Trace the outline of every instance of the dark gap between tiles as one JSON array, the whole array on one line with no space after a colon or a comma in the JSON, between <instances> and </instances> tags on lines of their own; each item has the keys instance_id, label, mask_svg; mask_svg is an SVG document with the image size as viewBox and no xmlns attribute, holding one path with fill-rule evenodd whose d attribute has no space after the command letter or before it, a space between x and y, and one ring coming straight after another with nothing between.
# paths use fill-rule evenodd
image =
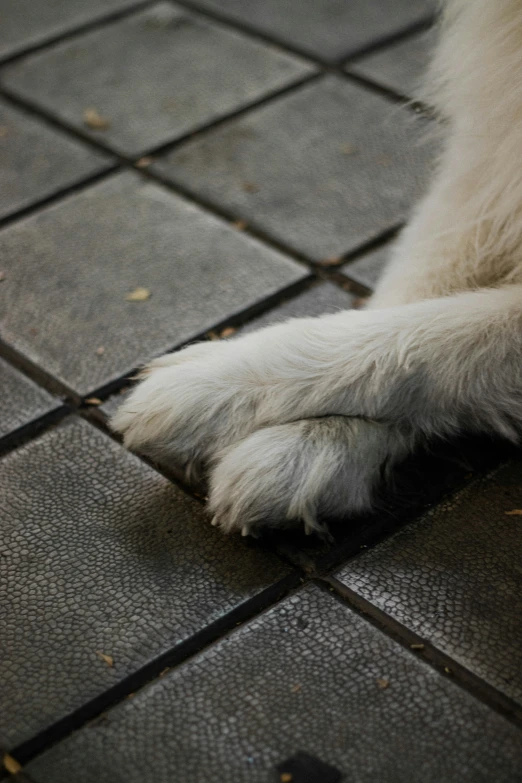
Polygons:
<instances>
[{"instance_id":1,"label":"dark gap between tiles","mask_svg":"<svg viewBox=\"0 0 522 783\"><path fill-rule=\"evenodd\" d=\"M396 620L332 576L326 576L315 581L334 598L346 605L380 631L408 649L413 657L417 656L429 664L443 676L450 678L453 682L490 708L500 714L516 726L522 728L522 707L449 656L444 653L406 626ZM423 645L422 649L412 649L412 645Z\"/></svg>"},{"instance_id":2,"label":"dark gap between tiles","mask_svg":"<svg viewBox=\"0 0 522 783\"><path fill-rule=\"evenodd\" d=\"M102 27L109 23L118 21L150 6L155 4L158 0L138 0L134 5L111 12L106 15L91 21L76 26L67 31L54 36L50 36L37 43L28 45L24 48L13 54L0 58L0 68L5 65L10 64L29 55L54 45L82 35L86 33Z\"/></svg>"},{"instance_id":3,"label":"dark gap between tiles","mask_svg":"<svg viewBox=\"0 0 522 783\"><path fill-rule=\"evenodd\" d=\"M0 439L0 458L38 437L59 423L67 416L73 412L72 408L66 405L62 405L57 402L57 407L45 414L32 420L26 424L9 433Z\"/></svg>"},{"instance_id":4,"label":"dark gap between tiles","mask_svg":"<svg viewBox=\"0 0 522 783\"><path fill-rule=\"evenodd\" d=\"M35 736L10 751L11 755L23 765L73 732L94 719L156 678L167 668L172 668L179 665L234 630L237 626L246 622L274 605L304 583L303 574L295 571L248 600L174 648L162 654L129 676Z\"/></svg>"},{"instance_id":5,"label":"dark gap between tiles","mask_svg":"<svg viewBox=\"0 0 522 783\"><path fill-rule=\"evenodd\" d=\"M73 184L59 189L50 195L46 196L26 207L20 209L4 218L0 218L0 230L5 227L37 212L44 208L69 196L79 192L100 181L106 177L114 173L120 168L120 164L116 162L111 164L104 170L88 176L79 182Z\"/></svg>"}]
</instances>

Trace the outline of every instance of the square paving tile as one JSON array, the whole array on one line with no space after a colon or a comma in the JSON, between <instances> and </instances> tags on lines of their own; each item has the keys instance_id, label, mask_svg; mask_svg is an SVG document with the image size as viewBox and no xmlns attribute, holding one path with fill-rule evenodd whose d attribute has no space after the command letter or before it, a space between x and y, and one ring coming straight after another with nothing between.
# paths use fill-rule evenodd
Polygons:
<instances>
[{"instance_id":1,"label":"square paving tile","mask_svg":"<svg viewBox=\"0 0 522 783\"><path fill-rule=\"evenodd\" d=\"M23 375L4 360L0 359L0 438L19 428L59 406L60 402Z\"/></svg>"},{"instance_id":2,"label":"square paving tile","mask_svg":"<svg viewBox=\"0 0 522 783\"><path fill-rule=\"evenodd\" d=\"M166 3L160 3L150 9L25 58L5 70L3 80L7 87L124 154L134 156L185 134L282 87L310 72L311 68L297 58ZM84 121L84 111L92 107L110 124L105 130L89 130Z\"/></svg>"},{"instance_id":3,"label":"square paving tile","mask_svg":"<svg viewBox=\"0 0 522 783\"><path fill-rule=\"evenodd\" d=\"M336 574L341 581L402 623L406 625L513 699L522 702L522 567L522 522L518 514L522 504L522 461L516 461L501 468L490 477L477 482L392 538L353 560Z\"/></svg>"},{"instance_id":4,"label":"square paving tile","mask_svg":"<svg viewBox=\"0 0 522 783\"><path fill-rule=\"evenodd\" d=\"M87 3L83 0L45 0L39 3L32 0L2 0L0 34L0 57L12 55L29 47L75 29L75 28L136 4L136 0L91 0Z\"/></svg>"},{"instance_id":5,"label":"square paving tile","mask_svg":"<svg viewBox=\"0 0 522 783\"><path fill-rule=\"evenodd\" d=\"M407 97L417 97L422 82L422 78L427 68L437 37L436 29L430 29L405 40L398 42L360 59L347 67L347 71L367 77L387 88Z\"/></svg>"},{"instance_id":6,"label":"square paving tile","mask_svg":"<svg viewBox=\"0 0 522 783\"><path fill-rule=\"evenodd\" d=\"M211 328L215 324L305 276L307 272L298 265L159 186L129 172L113 176L0 232L0 256L6 277L0 286L0 337L81 395L125 374L148 359ZM150 290L150 299L140 302L126 301L126 296L138 286Z\"/></svg>"},{"instance_id":7,"label":"square paving tile","mask_svg":"<svg viewBox=\"0 0 522 783\"><path fill-rule=\"evenodd\" d=\"M201 506L95 428L80 420L69 420L3 459L0 474L0 603L3 607L0 706L0 745L14 747L116 683L146 663L219 618L290 571L276 559L245 544L239 537L225 537L212 528ZM113 657L112 667L99 653Z\"/></svg>"},{"instance_id":8,"label":"square paving tile","mask_svg":"<svg viewBox=\"0 0 522 783\"><path fill-rule=\"evenodd\" d=\"M347 783L396 783L406 781L445 783L515 783L522 769L522 734L516 728L384 635L318 588L308 586L134 696L28 765L27 769L34 783L136 783L154 779L155 783L233 781L237 783L268 783L279 779L274 768L300 750L338 768Z\"/></svg>"},{"instance_id":9,"label":"square paving tile","mask_svg":"<svg viewBox=\"0 0 522 783\"><path fill-rule=\"evenodd\" d=\"M255 28L268 35L327 61L337 61L431 16L437 4L429 0L389 0L385 3L379 0L290 0L197 0L199 5Z\"/></svg>"},{"instance_id":10,"label":"square paving tile","mask_svg":"<svg viewBox=\"0 0 522 783\"><path fill-rule=\"evenodd\" d=\"M341 270L346 276L372 290L374 290L379 279L390 257L391 249L391 245L388 244L374 251L366 254L357 260L348 262L341 267Z\"/></svg>"},{"instance_id":11,"label":"square paving tile","mask_svg":"<svg viewBox=\"0 0 522 783\"><path fill-rule=\"evenodd\" d=\"M77 183L86 177L102 171L110 165L110 158L87 147L37 120L25 113L0 102L0 170L2 174L2 187L0 191L0 218L4 218L42 199L53 195L62 189Z\"/></svg>"},{"instance_id":12,"label":"square paving tile","mask_svg":"<svg viewBox=\"0 0 522 783\"><path fill-rule=\"evenodd\" d=\"M152 166L171 180L227 208L253 225L311 258L319 260L340 256L402 221L416 198L423 190L434 153L433 147L420 141L426 123L405 109L393 105L383 98L332 75L302 87L293 92L182 145Z\"/></svg>"}]
</instances>

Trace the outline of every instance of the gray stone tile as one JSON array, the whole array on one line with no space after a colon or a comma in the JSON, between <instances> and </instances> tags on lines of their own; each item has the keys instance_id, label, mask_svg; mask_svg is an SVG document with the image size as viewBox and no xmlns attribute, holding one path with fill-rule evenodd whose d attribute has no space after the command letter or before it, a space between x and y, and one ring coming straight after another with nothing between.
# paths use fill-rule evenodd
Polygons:
<instances>
[{"instance_id":1,"label":"gray stone tile","mask_svg":"<svg viewBox=\"0 0 522 783\"><path fill-rule=\"evenodd\" d=\"M339 579L396 619L409 627L513 699L522 702L522 601L521 584L522 540L520 516L508 513L522 506L521 498L522 462L508 464L441 505L419 521L373 549L353 560L336 574Z\"/></svg>"},{"instance_id":2,"label":"gray stone tile","mask_svg":"<svg viewBox=\"0 0 522 783\"><path fill-rule=\"evenodd\" d=\"M414 98L418 96L422 78L425 72L436 41L436 29L431 29L392 45L367 56L348 66L347 70L371 79L385 87L405 96Z\"/></svg>"},{"instance_id":3,"label":"gray stone tile","mask_svg":"<svg viewBox=\"0 0 522 783\"><path fill-rule=\"evenodd\" d=\"M124 374L151 357L193 337L307 274L301 267L175 195L133 173L124 173L107 179L0 232L0 256L6 276L0 287L0 337L82 395ZM139 302L126 301L126 295L137 287L150 289L150 300Z\"/></svg>"},{"instance_id":4,"label":"gray stone tile","mask_svg":"<svg viewBox=\"0 0 522 783\"><path fill-rule=\"evenodd\" d=\"M319 260L338 256L357 247L405 218L413 201L423 189L433 156L433 148L418 139L426 124L410 112L392 105L386 100L340 78L331 76L302 87L291 93L182 145L152 166L174 181L229 209L252 224L310 257Z\"/></svg>"},{"instance_id":5,"label":"gray stone tile","mask_svg":"<svg viewBox=\"0 0 522 783\"><path fill-rule=\"evenodd\" d=\"M388 0L385 4L378 0L282 0L198 0L198 5L220 13L234 20L245 24L313 55L328 61L335 61L346 57L365 47L431 16L436 6L431 0Z\"/></svg>"},{"instance_id":6,"label":"gray stone tile","mask_svg":"<svg viewBox=\"0 0 522 783\"><path fill-rule=\"evenodd\" d=\"M76 127L105 142L120 152L133 156L172 140L290 83L311 71L310 67L294 57L166 3L160 3L152 8L21 60L4 70L4 82L9 89L36 103ZM111 124L105 130L89 130L84 121L84 111L92 107Z\"/></svg>"},{"instance_id":7,"label":"gray stone tile","mask_svg":"<svg viewBox=\"0 0 522 783\"><path fill-rule=\"evenodd\" d=\"M284 301L274 308L254 319L242 328L241 332L251 332L270 324L297 317L320 316L351 308L354 298L331 283L320 283L313 286L304 292L288 300Z\"/></svg>"},{"instance_id":8,"label":"gray stone tile","mask_svg":"<svg viewBox=\"0 0 522 783\"><path fill-rule=\"evenodd\" d=\"M150 686L29 764L27 770L36 783L140 783L144 780L166 783L176 780L203 783L225 780L237 783L266 783L278 779L274 768L300 749L338 768L349 783L393 783L422 780L428 783L491 783L516 783L522 769L522 744L520 731L387 637L316 587L308 586ZM378 679L388 680L388 687L379 687Z\"/></svg>"},{"instance_id":9,"label":"gray stone tile","mask_svg":"<svg viewBox=\"0 0 522 783\"><path fill-rule=\"evenodd\" d=\"M70 420L3 459L0 474L0 555L0 601L3 608L0 707L0 743L7 747L16 746L215 620L289 572L276 558L246 545L239 537L225 537L212 528L199 505L96 429L81 420ZM113 667L100 657L97 651L113 657Z\"/></svg>"},{"instance_id":10,"label":"gray stone tile","mask_svg":"<svg viewBox=\"0 0 522 783\"><path fill-rule=\"evenodd\" d=\"M59 406L60 402L23 375L6 362L0 359L0 438L19 428Z\"/></svg>"},{"instance_id":11,"label":"gray stone tile","mask_svg":"<svg viewBox=\"0 0 522 783\"><path fill-rule=\"evenodd\" d=\"M341 271L348 277L372 290L374 290L379 279L390 256L392 246L388 244L383 247L371 252L356 260L348 262L341 267Z\"/></svg>"},{"instance_id":12,"label":"gray stone tile","mask_svg":"<svg viewBox=\"0 0 522 783\"><path fill-rule=\"evenodd\" d=\"M62 189L80 182L84 178L106 169L110 164L110 157L96 152L60 133L25 113L0 102L0 169L2 173L2 187L0 191L0 219L11 215L41 199L51 196Z\"/></svg>"},{"instance_id":13,"label":"gray stone tile","mask_svg":"<svg viewBox=\"0 0 522 783\"><path fill-rule=\"evenodd\" d=\"M25 49L73 30L77 27L104 17L113 13L136 5L136 0L91 0L87 3L83 0L48 0L36 3L32 0L2 0L2 22L0 26L0 58L15 54Z\"/></svg>"}]
</instances>

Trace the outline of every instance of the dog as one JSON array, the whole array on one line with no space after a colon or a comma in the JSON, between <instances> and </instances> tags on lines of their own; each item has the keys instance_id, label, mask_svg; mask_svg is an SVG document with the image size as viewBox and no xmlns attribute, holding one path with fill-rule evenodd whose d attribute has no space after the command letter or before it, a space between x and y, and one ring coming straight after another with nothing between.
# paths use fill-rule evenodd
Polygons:
<instances>
[{"instance_id":1,"label":"dog","mask_svg":"<svg viewBox=\"0 0 522 783\"><path fill-rule=\"evenodd\" d=\"M196 344L154 360L144 369L141 381L112 419L112 427L123 435L126 446L161 461L182 464L191 476L203 470L208 480L211 521L225 532L258 533L262 528L304 525L305 532L325 533L324 519L350 516L371 509L384 470L401 461L421 443L434 437L448 438L463 432L491 433L517 442L522 422L522 0L447 0L442 14L440 36L427 79L427 99L441 118L444 136L443 150L430 187L397 242L390 262L367 308L314 318L295 319L227 340Z\"/></svg>"}]
</instances>

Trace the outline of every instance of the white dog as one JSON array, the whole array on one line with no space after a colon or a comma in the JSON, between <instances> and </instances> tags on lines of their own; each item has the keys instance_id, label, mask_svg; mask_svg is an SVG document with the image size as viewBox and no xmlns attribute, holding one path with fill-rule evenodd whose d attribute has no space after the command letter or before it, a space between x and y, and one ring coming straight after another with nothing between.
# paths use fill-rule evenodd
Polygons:
<instances>
[{"instance_id":1,"label":"white dog","mask_svg":"<svg viewBox=\"0 0 522 783\"><path fill-rule=\"evenodd\" d=\"M492 432L515 440L522 421L522 0L447 0L441 38L428 79L432 102L445 120L446 140L437 175L395 248L394 256L366 310L289 321L228 341L198 344L153 361L144 372L144 378L111 422L130 448L190 469L204 467L210 484L209 508L222 531L241 529L244 535L266 526L288 527L304 522L306 532L322 531L321 518L347 515L370 508L383 469L404 458L422 439L465 431Z\"/></svg>"}]
</instances>

